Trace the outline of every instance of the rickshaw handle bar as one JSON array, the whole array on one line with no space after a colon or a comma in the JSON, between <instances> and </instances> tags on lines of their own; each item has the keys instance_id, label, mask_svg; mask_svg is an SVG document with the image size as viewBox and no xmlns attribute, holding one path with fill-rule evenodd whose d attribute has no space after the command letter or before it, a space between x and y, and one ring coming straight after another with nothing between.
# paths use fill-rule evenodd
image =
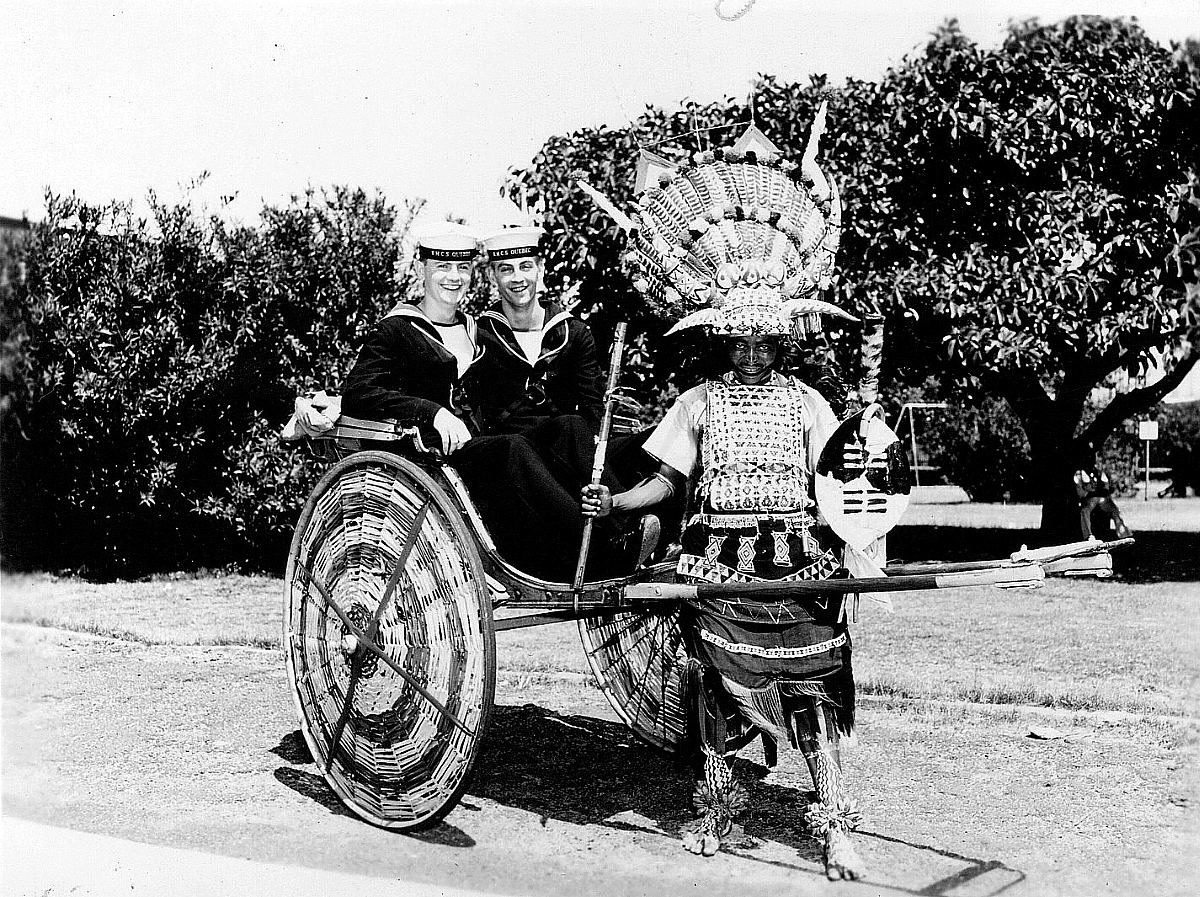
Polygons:
<instances>
[{"instance_id":1,"label":"rickshaw handle bar","mask_svg":"<svg viewBox=\"0 0 1200 897\"><path fill-rule=\"evenodd\" d=\"M844 594L941 589L986 585L1014 588L1042 586L1046 573L1039 564L1030 562L999 568L969 571L878 577L776 582L722 583L639 583L626 586L623 597L632 602L673 601L744 596L759 600Z\"/></svg>"}]
</instances>

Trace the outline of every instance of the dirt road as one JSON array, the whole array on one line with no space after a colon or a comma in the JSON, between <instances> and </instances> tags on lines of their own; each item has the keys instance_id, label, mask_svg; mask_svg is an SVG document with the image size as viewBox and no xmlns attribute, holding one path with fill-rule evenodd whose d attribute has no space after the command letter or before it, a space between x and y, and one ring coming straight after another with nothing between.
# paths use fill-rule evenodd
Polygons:
<instances>
[{"instance_id":1,"label":"dirt road","mask_svg":"<svg viewBox=\"0 0 1200 897\"><path fill-rule=\"evenodd\" d=\"M347 814L324 783L299 735L281 655L275 649L148 644L12 622L3 627L3 811L9 817L234 858L370 876L382 885L398 880L503 894L707 895L800 893L965 895L1134 893L1152 884L1155 894L1191 893L1200 879L1200 728L1186 720L1159 721L1117 714L1055 714L1048 711L869 701L861 712L861 744L848 754L848 772L868 820L858 840L871 872L865 883L832 885L822 879L817 846L795 830L805 779L788 766L766 774L750 753L737 772L751 787L755 809L745 824L756 845L698 860L677 846L690 788L669 759L638 743L614 718L599 692L568 671L505 673L503 642L496 709L469 794L440 827L413 837L376 829ZM1030 739L1033 727L1052 727L1069 738Z\"/></svg>"}]
</instances>

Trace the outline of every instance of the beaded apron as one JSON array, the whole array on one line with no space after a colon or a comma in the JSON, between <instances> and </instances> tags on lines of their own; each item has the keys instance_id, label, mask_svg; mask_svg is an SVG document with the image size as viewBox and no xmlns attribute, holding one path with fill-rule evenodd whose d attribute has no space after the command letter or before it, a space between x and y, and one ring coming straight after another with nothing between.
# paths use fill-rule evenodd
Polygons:
<instances>
[{"instance_id":1,"label":"beaded apron","mask_svg":"<svg viewBox=\"0 0 1200 897\"><path fill-rule=\"evenodd\" d=\"M839 567L834 557L820 547L812 533L806 447L802 388L796 383L779 386L751 386L710 381L707 391L707 417L702 447L703 472L697 490L701 511L691 517L685 530L678 572L683 576L713 582L827 578Z\"/></svg>"}]
</instances>

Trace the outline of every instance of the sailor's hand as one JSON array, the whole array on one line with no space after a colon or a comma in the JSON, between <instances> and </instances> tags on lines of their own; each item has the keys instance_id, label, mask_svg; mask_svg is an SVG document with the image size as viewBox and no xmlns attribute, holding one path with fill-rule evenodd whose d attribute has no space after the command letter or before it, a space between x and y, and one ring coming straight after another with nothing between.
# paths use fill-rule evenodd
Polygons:
<instances>
[{"instance_id":1,"label":"sailor's hand","mask_svg":"<svg viewBox=\"0 0 1200 897\"><path fill-rule=\"evenodd\" d=\"M310 398L302 396L296 398L294 405L295 417L298 426L305 435L316 436L326 432L334 427L334 421L315 406Z\"/></svg>"},{"instance_id":2,"label":"sailor's hand","mask_svg":"<svg viewBox=\"0 0 1200 897\"><path fill-rule=\"evenodd\" d=\"M587 485L582 489L581 510L584 516L598 518L608 516L613 510L613 498L610 489L603 485Z\"/></svg>"},{"instance_id":3,"label":"sailor's hand","mask_svg":"<svg viewBox=\"0 0 1200 897\"><path fill-rule=\"evenodd\" d=\"M436 413L433 424L441 439L443 452L448 455L453 453L472 438L471 434L463 422L446 409L442 408Z\"/></svg>"}]
</instances>

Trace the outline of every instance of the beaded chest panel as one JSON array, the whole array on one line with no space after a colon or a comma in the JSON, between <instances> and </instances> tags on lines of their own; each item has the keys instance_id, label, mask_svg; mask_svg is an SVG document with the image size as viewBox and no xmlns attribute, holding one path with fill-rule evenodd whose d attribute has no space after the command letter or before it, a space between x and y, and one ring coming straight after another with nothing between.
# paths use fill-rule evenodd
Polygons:
<instances>
[{"instance_id":1,"label":"beaded chest panel","mask_svg":"<svg viewBox=\"0 0 1200 897\"><path fill-rule=\"evenodd\" d=\"M717 512L761 512L794 510L805 507L808 502L808 473L806 469L802 391L794 385L768 385L752 386L711 381L708 385L706 431L702 450L703 472L699 485L700 494L708 509Z\"/></svg>"}]
</instances>

